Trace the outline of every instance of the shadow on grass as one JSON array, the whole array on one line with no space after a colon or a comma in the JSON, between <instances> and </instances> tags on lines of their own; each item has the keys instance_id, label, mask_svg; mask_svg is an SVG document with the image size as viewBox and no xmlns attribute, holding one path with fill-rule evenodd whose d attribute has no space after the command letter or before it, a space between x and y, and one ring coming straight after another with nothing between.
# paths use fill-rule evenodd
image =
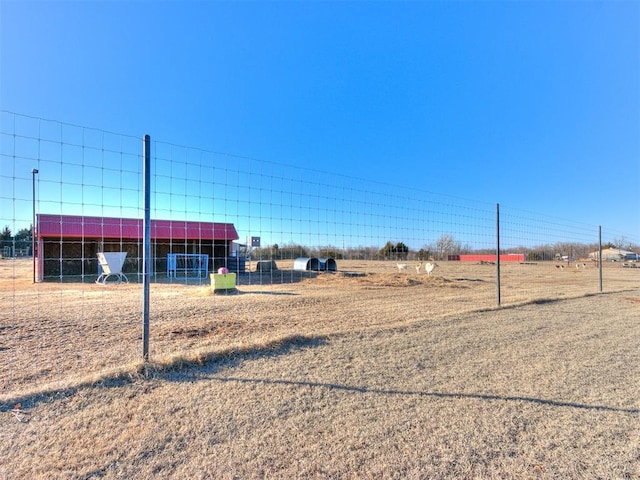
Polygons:
<instances>
[{"instance_id":1,"label":"shadow on grass","mask_svg":"<svg viewBox=\"0 0 640 480\"><path fill-rule=\"evenodd\" d=\"M243 360L261 357L271 357L285 355L302 348L314 348L325 344L328 339L324 336L291 335L257 344L235 346L213 352L201 352L190 357L177 356L156 362L142 363L122 368L116 372L79 381L64 387L44 388L27 392L20 392L0 396L0 412L10 411L17 403L23 408L31 409L39 404L71 397L82 389L101 388L114 388L125 387L134 383L153 379L172 382L191 382L202 379L202 371L208 375L213 374L222 369L235 367Z\"/></svg>"},{"instance_id":2,"label":"shadow on grass","mask_svg":"<svg viewBox=\"0 0 640 480\"><path fill-rule=\"evenodd\" d=\"M225 292L216 292L215 295L218 296L231 296L254 295L282 296L299 296L299 293L288 292L268 291L242 291L236 289L235 291Z\"/></svg>"},{"instance_id":3,"label":"shadow on grass","mask_svg":"<svg viewBox=\"0 0 640 480\"><path fill-rule=\"evenodd\" d=\"M209 377L208 380L217 381L223 383L230 382L280 385L323 388L331 390L337 390L363 394L411 396L451 399L473 399L491 401L509 401L526 402L545 406L571 408L584 410L605 411L632 414L640 414L640 408L625 408L600 405L593 405L521 396L498 395L477 393L465 393L431 392L376 389L364 387L357 387L345 385L328 383L256 378L252 379L233 377Z\"/></svg>"},{"instance_id":4,"label":"shadow on grass","mask_svg":"<svg viewBox=\"0 0 640 480\"><path fill-rule=\"evenodd\" d=\"M487 280L478 278L472 278L459 277L451 279L454 281L465 282L475 282L484 283L488 283L491 281Z\"/></svg>"},{"instance_id":5,"label":"shadow on grass","mask_svg":"<svg viewBox=\"0 0 640 480\"><path fill-rule=\"evenodd\" d=\"M293 284L301 282L308 279L313 279L326 272L292 270L282 269L263 272L245 272L238 275L237 280L237 285L241 286L246 285L250 286L263 285L270 285Z\"/></svg>"}]
</instances>

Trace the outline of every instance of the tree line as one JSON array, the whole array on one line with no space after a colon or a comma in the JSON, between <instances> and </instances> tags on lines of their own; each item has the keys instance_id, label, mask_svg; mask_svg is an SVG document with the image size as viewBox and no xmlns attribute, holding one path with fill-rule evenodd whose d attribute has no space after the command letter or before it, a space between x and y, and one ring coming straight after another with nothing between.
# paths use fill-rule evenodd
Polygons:
<instances>
[{"instance_id":1,"label":"tree line","mask_svg":"<svg viewBox=\"0 0 640 480\"><path fill-rule=\"evenodd\" d=\"M10 255L14 255L14 251L26 251L29 256L32 245L32 227L20 229L14 236L8 224L0 232L0 254L4 254L9 249Z\"/></svg>"},{"instance_id":2,"label":"tree line","mask_svg":"<svg viewBox=\"0 0 640 480\"><path fill-rule=\"evenodd\" d=\"M302 257L310 257L359 260L423 261L432 260L446 260L450 255L473 254L495 254L495 248L479 249L457 241L453 235L443 234L434 243L425 245L416 250L409 248L403 241L395 242L389 240L382 247L370 246L347 247L343 248L332 246L311 247L295 244L280 245L276 244L270 246L250 249L240 254L254 259L271 260L290 260ZM565 256L576 259L583 258L588 258L589 254L598 250L598 243L585 244L574 242L558 242L550 244L530 247L521 246L501 249L501 253L506 254L513 253L524 254L526 261L539 261L552 260ZM640 251L640 247L622 238L603 244L602 249L617 248L636 252Z\"/></svg>"},{"instance_id":3,"label":"tree line","mask_svg":"<svg viewBox=\"0 0 640 480\"><path fill-rule=\"evenodd\" d=\"M443 234L434 243L425 245L417 250L412 250L403 241L394 242L389 239L383 247L363 246L342 248L333 246L310 247L292 243L284 245L275 244L265 247L249 249L240 252L241 256L266 260L288 260L303 257L310 257L359 260L389 260L402 261L415 260L419 261L436 260L446 260L449 255L472 254L495 254L495 248L478 249L458 241L450 234ZM583 244L575 242L556 242L556 243L530 247L520 246L501 250L502 253L524 253L526 261L538 261L551 260L564 256L572 258L587 258L590 253L599 249L597 243ZM9 226L5 226L0 233L0 254L8 248L13 255L15 251L27 251L29 255L32 243L32 227L20 229L14 236ZM616 248L636 252L640 251L640 247L624 238L620 238L603 245L603 249Z\"/></svg>"}]
</instances>

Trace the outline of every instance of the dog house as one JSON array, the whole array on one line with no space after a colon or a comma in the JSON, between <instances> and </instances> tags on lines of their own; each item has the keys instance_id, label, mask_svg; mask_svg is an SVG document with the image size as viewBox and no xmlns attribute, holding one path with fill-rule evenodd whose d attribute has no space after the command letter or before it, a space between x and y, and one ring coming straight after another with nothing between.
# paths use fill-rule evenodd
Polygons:
<instances>
[{"instance_id":1,"label":"dog house","mask_svg":"<svg viewBox=\"0 0 640 480\"><path fill-rule=\"evenodd\" d=\"M320 271L320 259L313 257L298 257L294 262L294 270L303 271Z\"/></svg>"},{"instance_id":2,"label":"dog house","mask_svg":"<svg viewBox=\"0 0 640 480\"><path fill-rule=\"evenodd\" d=\"M126 254L120 273L142 275L143 240L144 222L140 219L64 215L38 214L35 227L37 281L56 280L94 281L99 274L98 253L121 252ZM151 220L152 274L167 274L169 254L207 256L207 269L213 271L227 264L232 252L232 241L240 238L233 224L206 222L162 220Z\"/></svg>"},{"instance_id":3,"label":"dog house","mask_svg":"<svg viewBox=\"0 0 640 480\"><path fill-rule=\"evenodd\" d=\"M278 269L276 262L273 260L267 260L265 261L258 261L256 264L256 272L268 272L277 271Z\"/></svg>"},{"instance_id":4,"label":"dog house","mask_svg":"<svg viewBox=\"0 0 640 480\"><path fill-rule=\"evenodd\" d=\"M337 265L335 259L331 258L302 257L301 257L298 257L294 262L294 270L305 271L337 271Z\"/></svg>"},{"instance_id":5,"label":"dog house","mask_svg":"<svg viewBox=\"0 0 640 480\"><path fill-rule=\"evenodd\" d=\"M320 268L321 271L337 271L337 265L335 259L331 258L319 258Z\"/></svg>"}]
</instances>

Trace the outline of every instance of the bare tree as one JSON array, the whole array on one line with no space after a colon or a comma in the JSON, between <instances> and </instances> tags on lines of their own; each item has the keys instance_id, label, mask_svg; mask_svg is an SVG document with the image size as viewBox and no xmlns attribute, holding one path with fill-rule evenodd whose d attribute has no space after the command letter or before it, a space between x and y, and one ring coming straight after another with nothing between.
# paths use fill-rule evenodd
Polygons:
<instances>
[{"instance_id":1,"label":"bare tree","mask_svg":"<svg viewBox=\"0 0 640 480\"><path fill-rule=\"evenodd\" d=\"M455 254L460 252L461 248L460 243L456 241L452 235L448 234L442 234L436 242L436 249L439 259L441 260L450 254Z\"/></svg>"},{"instance_id":2,"label":"bare tree","mask_svg":"<svg viewBox=\"0 0 640 480\"><path fill-rule=\"evenodd\" d=\"M623 236L622 236L618 238L614 238L612 243L616 245L618 249L619 248L623 250L632 251L634 250L634 246L633 243Z\"/></svg>"}]
</instances>

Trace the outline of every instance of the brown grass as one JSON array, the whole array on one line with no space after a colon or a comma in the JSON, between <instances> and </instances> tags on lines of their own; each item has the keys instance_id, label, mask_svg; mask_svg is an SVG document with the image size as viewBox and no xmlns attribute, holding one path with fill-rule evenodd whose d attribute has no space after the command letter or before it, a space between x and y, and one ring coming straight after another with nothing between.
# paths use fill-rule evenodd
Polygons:
<instances>
[{"instance_id":1,"label":"brown grass","mask_svg":"<svg viewBox=\"0 0 640 480\"><path fill-rule=\"evenodd\" d=\"M169 284L161 275L151 289L150 355L153 362L164 364L197 361L235 348L256 347L293 335L331 335L347 332L376 330L496 307L495 266L442 262L432 277L411 271L399 273L392 262L339 261L340 273L293 272L291 262L278 262L279 270L272 273L241 275L237 295L213 295L208 285L192 281ZM0 400L29 392L52 390L138 370L142 354L142 311L141 284L99 286L93 283L31 283L31 262L27 259L0 261L0 302L4 307L0 324L0 350L7 359L0 371ZM578 297L598 291L598 270L592 266L585 270L567 269L561 272L552 263L535 265L504 265L502 271L502 305L515 305L549 299ZM605 291L617 291L636 287L640 272L607 263L605 273Z\"/></svg>"},{"instance_id":2,"label":"brown grass","mask_svg":"<svg viewBox=\"0 0 640 480\"><path fill-rule=\"evenodd\" d=\"M496 309L491 266L444 263L434 276L398 273L386 264L359 262L346 266L339 262L340 269L363 273L363 277L345 277L341 273L293 278L283 266L279 281L268 285L254 276L239 286L240 295L214 296L206 286L154 284L152 288L152 364L141 368L139 285L24 284L18 264L0 272L3 305L8 305L0 329L2 404L0 408L0 478L606 478L640 478L640 379L640 295L637 272L607 264L605 283L606 294L597 296L597 270L557 272L553 265L512 265L503 270L503 302L514 307Z\"/></svg>"}]
</instances>

